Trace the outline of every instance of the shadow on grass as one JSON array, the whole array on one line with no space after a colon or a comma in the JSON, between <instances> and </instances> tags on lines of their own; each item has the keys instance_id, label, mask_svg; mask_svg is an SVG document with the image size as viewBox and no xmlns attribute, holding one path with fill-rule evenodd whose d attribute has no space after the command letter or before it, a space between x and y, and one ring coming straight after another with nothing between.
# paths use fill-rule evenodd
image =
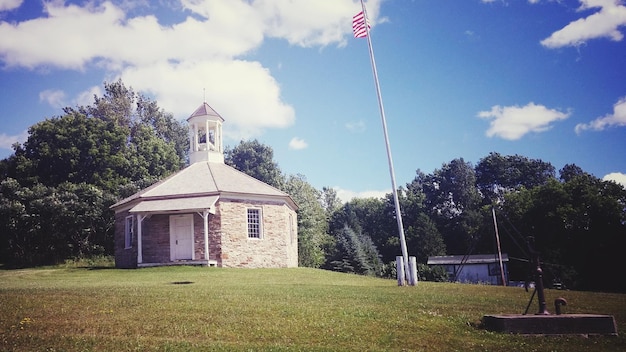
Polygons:
<instances>
[{"instance_id":1,"label":"shadow on grass","mask_svg":"<svg viewBox=\"0 0 626 352\"><path fill-rule=\"evenodd\" d=\"M104 270L117 269L113 266L82 266L77 268L83 269L90 270Z\"/></svg>"},{"instance_id":2,"label":"shadow on grass","mask_svg":"<svg viewBox=\"0 0 626 352\"><path fill-rule=\"evenodd\" d=\"M0 263L0 270L7 270L5 271L12 270L17 270L30 268L34 268L35 266L22 265L12 264Z\"/></svg>"}]
</instances>

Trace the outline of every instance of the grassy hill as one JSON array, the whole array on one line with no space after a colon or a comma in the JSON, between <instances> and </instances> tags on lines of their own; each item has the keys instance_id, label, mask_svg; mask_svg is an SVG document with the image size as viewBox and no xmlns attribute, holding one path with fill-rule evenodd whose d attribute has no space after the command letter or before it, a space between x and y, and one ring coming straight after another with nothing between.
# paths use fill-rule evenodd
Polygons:
<instances>
[{"instance_id":1,"label":"grassy hill","mask_svg":"<svg viewBox=\"0 0 626 352\"><path fill-rule=\"evenodd\" d=\"M398 287L394 281L303 268L291 269L232 269L189 267L169 267L132 270L85 268L56 268L13 270L0 270L0 351L191 351L196 350L251 351L492 351L626 351L626 294L616 294L546 290L547 303L562 295L569 301L564 313L594 313L615 315L620 336L569 336L557 337L512 335L489 332L479 327L483 314L522 313L531 295L521 288L421 282L415 287ZM532 313L538 308L533 301Z\"/></svg>"}]
</instances>

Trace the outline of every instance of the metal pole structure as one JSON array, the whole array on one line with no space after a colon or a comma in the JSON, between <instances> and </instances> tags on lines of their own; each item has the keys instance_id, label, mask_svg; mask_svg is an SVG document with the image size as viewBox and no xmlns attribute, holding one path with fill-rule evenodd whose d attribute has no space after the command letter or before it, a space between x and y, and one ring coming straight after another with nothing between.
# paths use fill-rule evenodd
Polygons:
<instances>
[{"instance_id":1,"label":"metal pole structure","mask_svg":"<svg viewBox=\"0 0 626 352\"><path fill-rule=\"evenodd\" d=\"M411 272L409 266L409 260L404 231L398 196L391 151L388 136L386 120L377 72L368 24L368 15L363 0L361 0L362 9L364 16L366 33L371 63L375 84L382 124L386 147L390 175L391 179L395 208L397 224L399 232L405 275ZM416 285L417 278L413 278L409 277L409 285Z\"/></svg>"},{"instance_id":2,"label":"metal pole structure","mask_svg":"<svg viewBox=\"0 0 626 352\"><path fill-rule=\"evenodd\" d=\"M497 222L496 218L495 207L492 206L493 224L494 222L496 240L497 246L498 257L500 270L502 283L503 286L507 286L505 279L505 273L504 273L502 257L501 250L499 235Z\"/></svg>"}]
</instances>

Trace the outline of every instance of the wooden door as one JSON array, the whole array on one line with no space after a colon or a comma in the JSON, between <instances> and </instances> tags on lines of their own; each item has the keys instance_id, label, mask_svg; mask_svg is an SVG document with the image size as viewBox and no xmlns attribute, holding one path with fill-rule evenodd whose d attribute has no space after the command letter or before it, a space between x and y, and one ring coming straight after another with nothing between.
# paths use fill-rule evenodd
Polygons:
<instances>
[{"instance_id":1,"label":"wooden door","mask_svg":"<svg viewBox=\"0 0 626 352\"><path fill-rule=\"evenodd\" d=\"M181 260L193 260L194 255L193 240L193 214L186 214L184 215L180 215L170 216L170 247L171 259L172 261Z\"/></svg>"}]
</instances>

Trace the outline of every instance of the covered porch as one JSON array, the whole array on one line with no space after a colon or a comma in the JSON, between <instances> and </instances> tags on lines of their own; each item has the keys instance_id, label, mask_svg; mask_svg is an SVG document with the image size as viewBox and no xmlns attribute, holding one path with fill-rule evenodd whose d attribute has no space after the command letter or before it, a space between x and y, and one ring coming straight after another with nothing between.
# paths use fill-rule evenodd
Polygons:
<instances>
[{"instance_id":1,"label":"covered porch","mask_svg":"<svg viewBox=\"0 0 626 352\"><path fill-rule=\"evenodd\" d=\"M216 214L216 203L219 197L218 195L162 199L144 199L129 210L136 225L136 241L137 267L173 266L180 265L218 266L218 258L212 258L210 248L211 241L209 217Z\"/></svg>"}]
</instances>

